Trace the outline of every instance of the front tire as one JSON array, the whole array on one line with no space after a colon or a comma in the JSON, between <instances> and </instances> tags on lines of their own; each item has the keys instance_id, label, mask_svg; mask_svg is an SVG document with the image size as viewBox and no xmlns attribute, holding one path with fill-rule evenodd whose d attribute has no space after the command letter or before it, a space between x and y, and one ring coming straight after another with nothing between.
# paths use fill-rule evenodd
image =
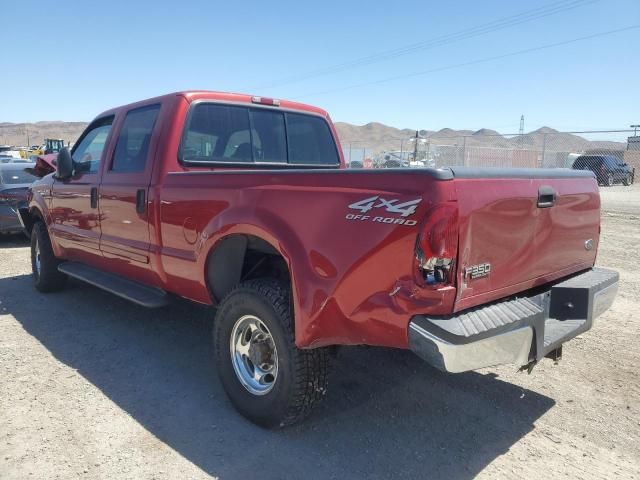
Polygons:
<instances>
[{"instance_id":1,"label":"front tire","mask_svg":"<svg viewBox=\"0 0 640 480\"><path fill-rule=\"evenodd\" d=\"M51 292L61 290L66 285L67 276L57 270L60 262L55 256L46 227L42 222L37 222L33 227L31 235L31 260L34 283L36 289L41 292Z\"/></svg>"},{"instance_id":2,"label":"front tire","mask_svg":"<svg viewBox=\"0 0 640 480\"><path fill-rule=\"evenodd\" d=\"M291 311L289 288L273 279L256 279L239 284L219 305L213 328L214 348L218 374L224 389L236 409L252 422L267 428L279 428L301 421L324 396L327 388L329 368L329 348L319 348L308 350L298 349L295 344L293 317Z\"/></svg>"},{"instance_id":3,"label":"front tire","mask_svg":"<svg viewBox=\"0 0 640 480\"><path fill-rule=\"evenodd\" d=\"M628 186L629 186L633 183L633 179L631 174L628 174L623 181L623 185Z\"/></svg>"},{"instance_id":4,"label":"front tire","mask_svg":"<svg viewBox=\"0 0 640 480\"><path fill-rule=\"evenodd\" d=\"M606 180L606 185L610 187L614 185L614 179L613 174L609 173Z\"/></svg>"}]
</instances>

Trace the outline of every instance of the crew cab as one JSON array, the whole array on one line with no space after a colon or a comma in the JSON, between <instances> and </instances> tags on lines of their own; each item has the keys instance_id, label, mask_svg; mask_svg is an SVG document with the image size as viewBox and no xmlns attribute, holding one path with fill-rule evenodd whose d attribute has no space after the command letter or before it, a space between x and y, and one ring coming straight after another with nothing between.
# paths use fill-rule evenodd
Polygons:
<instances>
[{"instance_id":1,"label":"crew cab","mask_svg":"<svg viewBox=\"0 0 640 480\"><path fill-rule=\"evenodd\" d=\"M594 266L600 231L600 201L596 179L591 171L563 169L482 169L455 167L438 169L348 169L329 114L318 108L289 101L238 94L194 91L171 94L108 110L92 121L70 151L64 147L57 156L56 170L32 185L27 206L19 210L22 224L31 237L33 277L37 290L49 292L61 289L69 276L79 279L149 308L163 307L175 296L217 307L212 329L218 376L236 409L262 427L280 427L301 420L325 394L332 353L338 345L368 345L411 349L433 367L454 373L507 363L529 369L545 357L560 358L562 343L591 328L595 319L612 304L618 285L618 273Z\"/></svg>"}]
</instances>

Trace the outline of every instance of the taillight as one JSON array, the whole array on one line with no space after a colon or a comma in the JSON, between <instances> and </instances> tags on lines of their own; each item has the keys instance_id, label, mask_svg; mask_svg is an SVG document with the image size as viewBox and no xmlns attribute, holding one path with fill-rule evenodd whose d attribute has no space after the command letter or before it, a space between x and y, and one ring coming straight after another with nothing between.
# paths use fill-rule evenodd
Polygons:
<instances>
[{"instance_id":1,"label":"taillight","mask_svg":"<svg viewBox=\"0 0 640 480\"><path fill-rule=\"evenodd\" d=\"M456 204L445 203L437 205L430 209L427 214L416 243L416 265L419 282L427 285L440 286L453 283L458 240L458 210Z\"/></svg>"}]
</instances>

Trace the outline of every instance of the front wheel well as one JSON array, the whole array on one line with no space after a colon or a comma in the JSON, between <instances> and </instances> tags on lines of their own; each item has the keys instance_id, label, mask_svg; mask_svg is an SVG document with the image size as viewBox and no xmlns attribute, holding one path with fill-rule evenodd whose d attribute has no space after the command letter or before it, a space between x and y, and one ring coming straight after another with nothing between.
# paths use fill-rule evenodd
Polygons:
<instances>
[{"instance_id":1,"label":"front wheel well","mask_svg":"<svg viewBox=\"0 0 640 480\"><path fill-rule=\"evenodd\" d=\"M276 279L285 284L291 284L291 278L287 263L278 250L262 238L252 235L237 234L229 236L221 240L209 255L207 260L205 276L208 288L215 301L219 302L240 282L256 278L263 278L267 277Z\"/></svg>"},{"instance_id":2,"label":"front wheel well","mask_svg":"<svg viewBox=\"0 0 640 480\"><path fill-rule=\"evenodd\" d=\"M37 208L33 207L30 210L25 207L18 209L18 213L21 217L22 221L24 225L24 229L28 236L30 236L34 227L35 223L40 222L44 222L41 212Z\"/></svg>"}]
</instances>

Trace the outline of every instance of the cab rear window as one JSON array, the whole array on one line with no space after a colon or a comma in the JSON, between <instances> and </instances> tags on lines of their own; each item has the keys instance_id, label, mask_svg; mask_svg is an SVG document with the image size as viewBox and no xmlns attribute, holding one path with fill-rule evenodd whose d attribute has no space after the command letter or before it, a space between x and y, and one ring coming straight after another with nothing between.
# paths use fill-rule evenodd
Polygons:
<instances>
[{"instance_id":1,"label":"cab rear window","mask_svg":"<svg viewBox=\"0 0 640 480\"><path fill-rule=\"evenodd\" d=\"M185 164L244 164L316 166L338 166L339 160L336 145L327 122L320 117L271 109L207 103L202 102L192 107L183 133L180 150L180 159Z\"/></svg>"}]
</instances>

